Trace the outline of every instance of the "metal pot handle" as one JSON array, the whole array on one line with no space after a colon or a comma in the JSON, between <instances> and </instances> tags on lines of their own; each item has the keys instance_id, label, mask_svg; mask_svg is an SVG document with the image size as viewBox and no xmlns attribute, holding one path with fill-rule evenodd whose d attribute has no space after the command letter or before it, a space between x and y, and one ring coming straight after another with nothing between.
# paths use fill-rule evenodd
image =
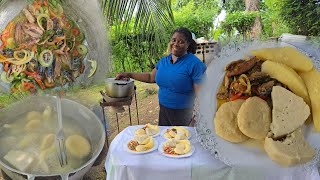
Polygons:
<instances>
[{"instance_id":1,"label":"metal pot handle","mask_svg":"<svg viewBox=\"0 0 320 180\"><path fill-rule=\"evenodd\" d=\"M61 175L61 180L68 180L69 178L69 174L61 174L60 177Z\"/></svg>"},{"instance_id":2,"label":"metal pot handle","mask_svg":"<svg viewBox=\"0 0 320 180\"><path fill-rule=\"evenodd\" d=\"M117 85L127 85L129 83L114 83Z\"/></svg>"}]
</instances>

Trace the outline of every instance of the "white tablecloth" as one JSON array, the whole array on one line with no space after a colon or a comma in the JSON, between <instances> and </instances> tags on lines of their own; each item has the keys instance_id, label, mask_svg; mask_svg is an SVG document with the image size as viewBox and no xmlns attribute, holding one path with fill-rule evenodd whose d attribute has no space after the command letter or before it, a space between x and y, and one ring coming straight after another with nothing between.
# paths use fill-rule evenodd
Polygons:
<instances>
[{"instance_id":1,"label":"white tablecloth","mask_svg":"<svg viewBox=\"0 0 320 180\"><path fill-rule=\"evenodd\" d=\"M218 179L241 179L247 180L254 179L254 180L261 179L272 179L305 180L303 179L313 180L320 179L317 167L311 173L305 174L307 173L297 172L290 176L280 177L276 177L271 174L264 174L260 172L253 172L248 169L231 168L220 161L216 159L197 142L195 132L193 128L187 127L192 135L190 141L195 147L195 151L192 156L185 158L179 158L181 159L165 157L156 150L146 154L132 154L125 151L123 144L132 138L138 126L130 126L125 129L116 136L110 145L105 164L107 175L107 180L169 180L195 180ZM166 140L160 135L154 139L156 139L159 145ZM168 127L160 127L161 131Z\"/></svg>"}]
</instances>

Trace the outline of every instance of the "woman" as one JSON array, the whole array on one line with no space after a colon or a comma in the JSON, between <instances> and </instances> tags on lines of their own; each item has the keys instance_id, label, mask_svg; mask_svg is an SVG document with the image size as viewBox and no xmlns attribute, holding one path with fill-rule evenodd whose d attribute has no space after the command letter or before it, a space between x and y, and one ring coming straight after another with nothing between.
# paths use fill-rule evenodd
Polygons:
<instances>
[{"instance_id":1,"label":"woman","mask_svg":"<svg viewBox=\"0 0 320 180\"><path fill-rule=\"evenodd\" d=\"M181 27L174 31L171 40L169 44L170 54L160 59L155 68L149 73L121 73L117 74L116 79L132 78L143 82L152 83L156 82L159 87L158 97L160 106L159 119L159 126L188 126L192 120L193 110L193 104L195 96L199 90L201 81L202 81L206 68L205 64L198 59L194 54L196 50L196 44L192 37L191 32L186 28Z\"/></svg>"}]
</instances>

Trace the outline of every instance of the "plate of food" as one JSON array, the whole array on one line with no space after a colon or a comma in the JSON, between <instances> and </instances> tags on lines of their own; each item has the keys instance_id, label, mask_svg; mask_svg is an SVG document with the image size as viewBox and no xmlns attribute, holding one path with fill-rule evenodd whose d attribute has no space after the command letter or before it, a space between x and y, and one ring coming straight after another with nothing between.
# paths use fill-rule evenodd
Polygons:
<instances>
[{"instance_id":1,"label":"plate of food","mask_svg":"<svg viewBox=\"0 0 320 180\"><path fill-rule=\"evenodd\" d=\"M139 127L134 131L135 135L146 135L154 137L158 136L160 134L160 130L159 126L150 124L151 123L147 123L146 125L137 126Z\"/></svg>"},{"instance_id":2,"label":"plate of food","mask_svg":"<svg viewBox=\"0 0 320 180\"><path fill-rule=\"evenodd\" d=\"M183 158L191 156L194 153L195 149L192 145L189 140L181 140L169 139L161 144L158 148L158 150L162 155L173 158Z\"/></svg>"},{"instance_id":3,"label":"plate of food","mask_svg":"<svg viewBox=\"0 0 320 180\"><path fill-rule=\"evenodd\" d=\"M165 129L161 132L163 138L164 137L165 139L169 139L182 140L189 139L191 138L191 134L189 130L187 128L180 126L175 126Z\"/></svg>"},{"instance_id":4,"label":"plate of food","mask_svg":"<svg viewBox=\"0 0 320 180\"><path fill-rule=\"evenodd\" d=\"M152 136L142 135L137 135L135 136L124 144L124 150L130 153L135 154L145 154L153 151L157 149L158 147L158 143Z\"/></svg>"},{"instance_id":5,"label":"plate of food","mask_svg":"<svg viewBox=\"0 0 320 180\"><path fill-rule=\"evenodd\" d=\"M210 64L207 70L207 80L200 95L196 118L197 122L196 127L197 137L204 148L210 151L214 156L230 166L255 168L260 169L270 169L274 172L285 170L289 173L300 167L310 167L318 162L319 154L320 126L319 105L320 97L318 93L320 88L319 60L307 56L306 52L284 43L268 42L251 42L234 48L223 50L222 55Z\"/></svg>"}]
</instances>

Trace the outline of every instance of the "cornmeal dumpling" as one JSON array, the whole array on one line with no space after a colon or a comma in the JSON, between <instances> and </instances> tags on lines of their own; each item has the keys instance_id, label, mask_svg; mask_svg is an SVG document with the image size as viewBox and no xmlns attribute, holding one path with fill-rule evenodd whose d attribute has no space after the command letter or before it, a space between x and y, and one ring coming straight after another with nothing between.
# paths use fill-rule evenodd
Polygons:
<instances>
[{"instance_id":1,"label":"cornmeal dumpling","mask_svg":"<svg viewBox=\"0 0 320 180\"><path fill-rule=\"evenodd\" d=\"M180 140L170 139L164 143L163 149L164 153L172 155L181 155L189 153L191 150L191 145L189 140Z\"/></svg>"},{"instance_id":2,"label":"cornmeal dumpling","mask_svg":"<svg viewBox=\"0 0 320 180\"><path fill-rule=\"evenodd\" d=\"M84 137L80 135L70 135L66 140L66 148L69 153L74 157L81 159L89 155L91 151L91 146L88 140Z\"/></svg>"},{"instance_id":3,"label":"cornmeal dumpling","mask_svg":"<svg viewBox=\"0 0 320 180\"><path fill-rule=\"evenodd\" d=\"M134 136L133 140L129 141L129 143L127 145L128 148L133 151L140 152L146 151L153 148L154 146L154 140L152 136L147 136L146 134L144 135L138 135Z\"/></svg>"},{"instance_id":4,"label":"cornmeal dumpling","mask_svg":"<svg viewBox=\"0 0 320 180\"><path fill-rule=\"evenodd\" d=\"M137 129L135 132L136 135L144 135L153 136L159 133L160 129L159 126L150 124L149 122L148 124L147 124L142 128Z\"/></svg>"},{"instance_id":5,"label":"cornmeal dumpling","mask_svg":"<svg viewBox=\"0 0 320 180\"><path fill-rule=\"evenodd\" d=\"M170 139L181 140L188 139L190 135L190 133L186 128L177 126L174 126L174 127L167 129L165 133L164 132L164 136Z\"/></svg>"}]
</instances>

